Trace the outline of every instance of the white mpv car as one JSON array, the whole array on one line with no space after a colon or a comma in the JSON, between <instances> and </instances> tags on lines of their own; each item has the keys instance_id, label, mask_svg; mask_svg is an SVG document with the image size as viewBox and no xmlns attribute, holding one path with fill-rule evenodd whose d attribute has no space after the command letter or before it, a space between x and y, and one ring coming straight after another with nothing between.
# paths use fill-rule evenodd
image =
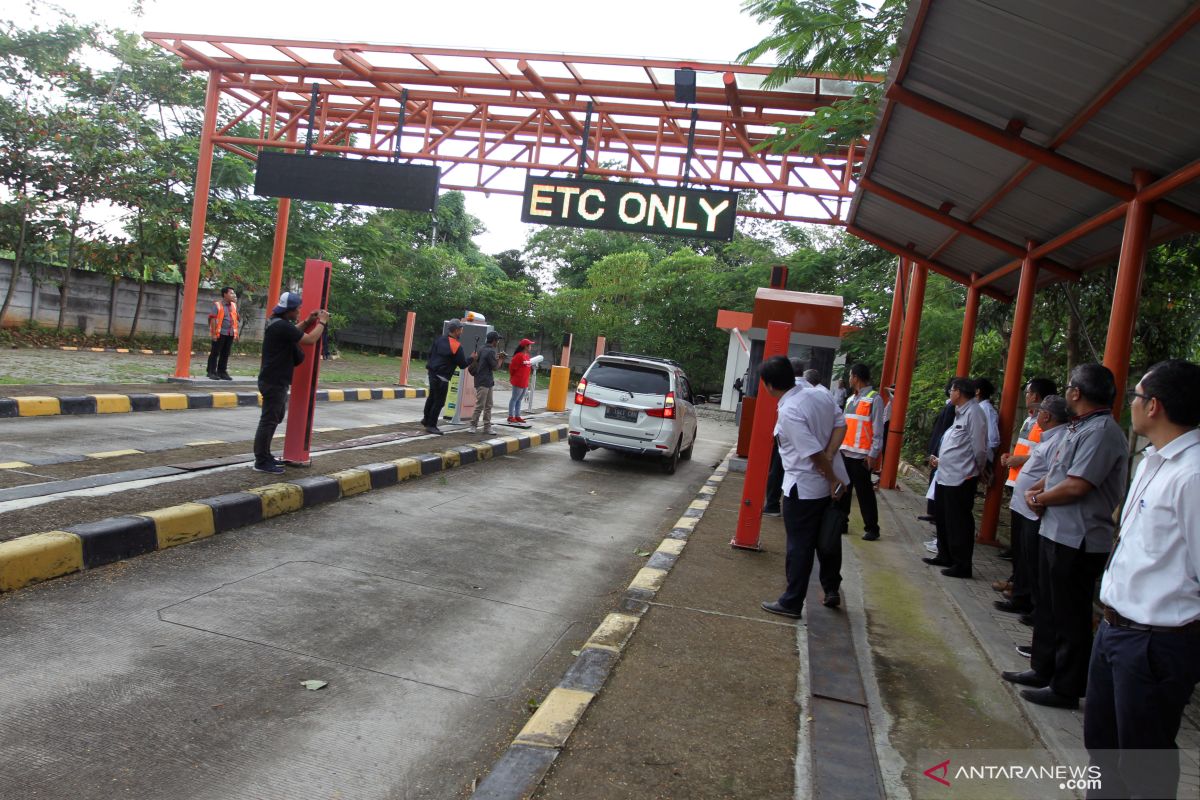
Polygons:
<instances>
[{"instance_id":1,"label":"white mpv car","mask_svg":"<svg viewBox=\"0 0 1200 800\"><path fill-rule=\"evenodd\" d=\"M640 355L611 353L597 357L578 384L570 417L568 442L572 460L583 460L589 450L603 448L625 453L660 457L664 473L673 474L680 459L691 458L698 430L693 396L689 382L681 366L672 360Z\"/></svg>"}]
</instances>

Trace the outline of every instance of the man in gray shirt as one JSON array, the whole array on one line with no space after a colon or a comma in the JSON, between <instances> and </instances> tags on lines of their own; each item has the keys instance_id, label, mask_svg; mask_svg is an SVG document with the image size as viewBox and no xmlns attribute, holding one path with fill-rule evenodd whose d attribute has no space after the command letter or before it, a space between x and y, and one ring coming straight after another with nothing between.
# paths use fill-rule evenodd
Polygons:
<instances>
[{"instance_id":1,"label":"man in gray shirt","mask_svg":"<svg viewBox=\"0 0 1200 800\"><path fill-rule=\"evenodd\" d=\"M938 550L937 557L923 559L926 563L944 567L942 575L956 578L971 578L975 530L973 509L978 480L987 462L987 418L974 399L975 387L970 379L959 377L951 382L950 401L955 408L955 419L943 435L938 454L930 460L936 469L935 510Z\"/></svg>"},{"instance_id":2,"label":"man in gray shirt","mask_svg":"<svg viewBox=\"0 0 1200 800\"><path fill-rule=\"evenodd\" d=\"M1029 508L1041 517L1038 592L1035 608L1031 670L1002 673L1006 680L1033 688L1022 690L1022 697L1036 704L1074 709L1085 693L1092 640L1092 600L1115 536L1114 512L1126 488L1128 448L1126 436L1111 414L1116 392L1113 374L1100 363L1077 365L1064 392L1072 416L1066 433L1061 437L1046 476L1024 492Z\"/></svg>"},{"instance_id":3,"label":"man in gray shirt","mask_svg":"<svg viewBox=\"0 0 1200 800\"><path fill-rule=\"evenodd\" d=\"M485 345L478 350L475 362L468 369L474 368L475 404L469 428L469 433L477 433L481 415L483 423L483 433L489 435L495 433L491 421L494 384L494 372L503 362L505 355L497 352L497 344L502 338L498 332L492 330L487 334Z\"/></svg>"}]
</instances>

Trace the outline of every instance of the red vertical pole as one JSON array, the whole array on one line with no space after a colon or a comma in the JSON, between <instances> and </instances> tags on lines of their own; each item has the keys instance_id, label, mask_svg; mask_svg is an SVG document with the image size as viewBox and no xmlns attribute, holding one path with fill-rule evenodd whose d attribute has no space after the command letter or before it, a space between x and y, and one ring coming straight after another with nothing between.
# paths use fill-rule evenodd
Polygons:
<instances>
[{"instance_id":1,"label":"red vertical pole","mask_svg":"<svg viewBox=\"0 0 1200 800\"><path fill-rule=\"evenodd\" d=\"M748 454L746 475L735 535L730 544L736 548L758 550L762 510L772 452L773 432L777 417L777 400L767 392L760 379ZM773 355L787 355L792 326L787 322L769 321L763 356L764 361Z\"/></svg>"},{"instance_id":2,"label":"red vertical pole","mask_svg":"<svg viewBox=\"0 0 1200 800\"><path fill-rule=\"evenodd\" d=\"M269 284L267 309L270 309L281 293L284 262L287 241L291 202L291 198L278 198L277 214L270 268ZM286 137L290 141L295 141L296 135L296 128L292 128Z\"/></svg>"},{"instance_id":3,"label":"red vertical pole","mask_svg":"<svg viewBox=\"0 0 1200 800\"><path fill-rule=\"evenodd\" d=\"M1010 441L1016 413L1018 397L1023 381L1025 359L1039 268L1037 261L1027 255L1022 264L999 410L999 433L1002 449L1006 450ZM998 465L992 484L986 490L986 496L978 539L981 544L995 544L999 517L1003 500L1004 474ZM1031 251L1034 245L1031 241L1026 247Z\"/></svg>"},{"instance_id":4,"label":"red vertical pole","mask_svg":"<svg viewBox=\"0 0 1200 800\"><path fill-rule=\"evenodd\" d=\"M1136 318L1154 206L1135 197L1129 204L1127 210L1104 354L1104 363L1115 375L1117 392L1115 402L1118 414L1121 408L1129 370L1134 326ZM1139 171L1135 175L1135 183L1140 190L1148 182L1149 176Z\"/></svg>"},{"instance_id":5,"label":"red vertical pole","mask_svg":"<svg viewBox=\"0 0 1200 800\"><path fill-rule=\"evenodd\" d=\"M903 317L903 307L905 290L908 284L910 268L909 261L906 257L899 257L896 280L883 361L880 388L890 387L895 380L896 361L898 357Z\"/></svg>"},{"instance_id":6,"label":"red vertical pole","mask_svg":"<svg viewBox=\"0 0 1200 800\"><path fill-rule=\"evenodd\" d=\"M408 311L406 315L406 320L402 356L402 362L399 380L399 385L404 386L408 385L416 315L414 311Z\"/></svg>"},{"instance_id":7,"label":"red vertical pole","mask_svg":"<svg viewBox=\"0 0 1200 800\"><path fill-rule=\"evenodd\" d=\"M569 333L566 336L566 342L562 350L559 366L566 367L570 367L570 358L573 341L573 334Z\"/></svg>"},{"instance_id":8,"label":"red vertical pole","mask_svg":"<svg viewBox=\"0 0 1200 800\"><path fill-rule=\"evenodd\" d=\"M595 351L595 357L598 357L604 354L606 349L606 336L598 336L596 340Z\"/></svg>"},{"instance_id":9,"label":"red vertical pole","mask_svg":"<svg viewBox=\"0 0 1200 800\"><path fill-rule=\"evenodd\" d=\"M214 151L212 139L215 131L219 102L219 73L214 70L209 72L199 150L189 242L184 278L184 296L181 304L175 377L184 378L189 377L193 335L209 195L211 172Z\"/></svg>"},{"instance_id":10,"label":"red vertical pole","mask_svg":"<svg viewBox=\"0 0 1200 800\"><path fill-rule=\"evenodd\" d=\"M295 368L289 402L284 448L284 459L295 464L309 464L315 399L319 376L321 340L301 347L305 355L304 361ZM314 259L306 259L300 319L305 319L312 310L328 309L331 263Z\"/></svg>"},{"instance_id":11,"label":"red vertical pole","mask_svg":"<svg viewBox=\"0 0 1200 800\"><path fill-rule=\"evenodd\" d=\"M979 288L973 284L978 277L977 273L971 275L972 283L968 288L960 344L959 355L955 375L965 377L970 375L980 299L981 294Z\"/></svg>"},{"instance_id":12,"label":"red vertical pole","mask_svg":"<svg viewBox=\"0 0 1200 800\"><path fill-rule=\"evenodd\" d=\"M892 401L891 423L888 430L888 440L885 444L880 483L881 488L895 489L913 374L915 368L921 316L928 273L928 266L916 260L912 265L906 312L896 377L896 389Z\"/></svg>"}]
</instances>

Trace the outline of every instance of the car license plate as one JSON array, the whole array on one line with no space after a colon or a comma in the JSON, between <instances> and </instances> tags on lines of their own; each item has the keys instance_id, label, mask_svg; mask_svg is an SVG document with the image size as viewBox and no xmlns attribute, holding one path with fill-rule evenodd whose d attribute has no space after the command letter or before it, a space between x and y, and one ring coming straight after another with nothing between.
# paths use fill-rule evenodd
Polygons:
<instances>
[{"instance_id":1,"label":"car license plate","mask_svg":"<svg viewBox=\"0 0 1200 800\"><path fill-rule=\"evenodd\" d=\"M607 406L605 413L606 419L613 419L628 422L636 422L638 419L638 410L630 409L612 406Z\"/></svg>"}]
</instances>

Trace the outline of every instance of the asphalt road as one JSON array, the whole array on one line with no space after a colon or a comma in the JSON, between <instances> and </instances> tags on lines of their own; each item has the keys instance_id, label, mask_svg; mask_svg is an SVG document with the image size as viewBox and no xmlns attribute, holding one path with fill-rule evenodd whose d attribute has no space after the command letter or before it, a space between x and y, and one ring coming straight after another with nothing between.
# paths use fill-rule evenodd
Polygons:
<instances>
[{"instance_id":1,"label":"asphalt road","mask_svg":"<svg viewBox=\"0 0 1200 800\"><path fill-rule=\"evenodd\" d=\"M0 796L6 798L170 798L174 800L461 797L528 717L527 702L545 695L641 563L633 550L655 544L734 442L734 426L703 418L694 458L671 477L654 465L596 451L582 463L570 462L565 444L548 445L324 506L0 597ZM208 439L242 412L220 411L129 417L148 436L197 437L197 432L159 431L156 426L208 425ZM326 414L393 414L400 401L341 405ZM317 692L300 686L307 679L329 683Z\"/></svg>"}]
</instances>

